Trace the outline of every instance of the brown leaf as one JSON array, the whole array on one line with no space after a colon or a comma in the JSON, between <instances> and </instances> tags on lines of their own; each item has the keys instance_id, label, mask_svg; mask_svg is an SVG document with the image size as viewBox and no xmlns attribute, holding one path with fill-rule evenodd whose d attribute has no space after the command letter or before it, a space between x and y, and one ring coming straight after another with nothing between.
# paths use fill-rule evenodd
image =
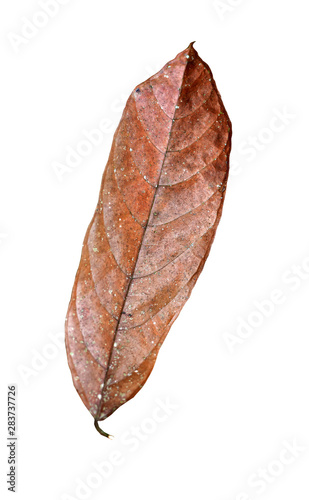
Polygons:
<instances>
[{"instance_id":1,"label":"brown leaf","mask_svg":"<svg viewBox=\"0 0 309 500\"><path fill-rule=\"evenodd\" d=\"M113 140L111 151L103 177L97 208L85 236L81 259L74 285L66 321L66 347L74 384L81 398L96 421L104 420L139 391L150 374L163 341L190 294L207 258L220 219L228 174L228 164L231 142L231 125L209 68L191 45L179 54L159 72L134 89L128 100Z\"/></svg>"}]
</instances>

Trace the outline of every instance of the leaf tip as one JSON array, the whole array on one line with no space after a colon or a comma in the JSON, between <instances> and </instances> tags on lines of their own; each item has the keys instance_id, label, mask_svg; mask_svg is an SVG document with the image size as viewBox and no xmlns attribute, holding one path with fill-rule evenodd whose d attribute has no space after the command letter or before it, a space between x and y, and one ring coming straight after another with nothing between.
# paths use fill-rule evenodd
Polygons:
<instances>
[{"instance_id":1,"label":"leaf tip","mask_svg":"<svg viewBox=\"0 0 309 500\"><path fill-rule=\"evenodd\" d=\"M187 50L193 48L194 43L197 43L194 41L192 42L191 42L187 48Z\"/></svg>"}]
</instances>

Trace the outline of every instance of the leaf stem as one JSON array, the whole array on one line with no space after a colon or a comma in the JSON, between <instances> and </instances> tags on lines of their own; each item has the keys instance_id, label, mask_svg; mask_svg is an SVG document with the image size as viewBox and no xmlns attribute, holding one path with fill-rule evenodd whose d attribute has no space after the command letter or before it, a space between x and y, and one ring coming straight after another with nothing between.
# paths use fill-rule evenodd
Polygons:
<instances>
[{"instance_id":1,"label":"leaf stem","mask_svg":"<svg viewBox=\"0 0 309 500\"><path fill-rule=\"evenodd\" d=\"M102 435L110 439L113 439L113 436L105 432L99 427L98 420L94 419L94 425L97 431Z\"/></svg>"}]
</instances>

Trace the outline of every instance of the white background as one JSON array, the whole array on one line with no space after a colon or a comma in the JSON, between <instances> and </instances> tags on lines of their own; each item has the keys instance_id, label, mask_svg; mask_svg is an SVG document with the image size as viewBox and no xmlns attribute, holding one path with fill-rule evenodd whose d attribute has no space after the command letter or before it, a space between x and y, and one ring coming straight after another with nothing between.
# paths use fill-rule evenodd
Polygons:
<instances>
[{"instance_id":1,"label":"white background","mask_svg":"<svg viewBox=\"0 0 309 500\"><path fill-rule=\"evenodd\" d=\"M134 2L65 1L54 17L40 18L41 6L35 0L6 0L1 3L1 188L0 245L1 267L1 498L13 497L6 489L7 458L6 439L6 385L18 383L18 498L36 500L91 498L151 500L162 498L229 500L273 500L308 499L309 430L308 295L309 260L308 221L308 5L304 0L227 0ZM101 425L116 438L110 442L94 430L92 419L74 389L65 356L63 340L64 321L85 232L96 205L102 175L113 136L105 131L102 141L75 168L59 177L55 171L55 162L64 164L67 148L78 149L86 131L96 128L103 119L106 127L114 132L125 101L134 87L187 47L193 39L200 55L210 66L233 125L232 167L222 219L207 264L189 300L165 341L150 379L138 394ZM27 20L47 23L21 42ZM168 413L161 412L162 423L152 418L167 397L175 408ZM299 450L294 456L281 451L294 441ZM104 461L107 474L94 475L96 465ZM133 425L139 428L142 436L132 440ZM267 478L252 486L266 469ZM288 457L290 464L282 463L282 457Z\"/></svg>"}]
</instances>

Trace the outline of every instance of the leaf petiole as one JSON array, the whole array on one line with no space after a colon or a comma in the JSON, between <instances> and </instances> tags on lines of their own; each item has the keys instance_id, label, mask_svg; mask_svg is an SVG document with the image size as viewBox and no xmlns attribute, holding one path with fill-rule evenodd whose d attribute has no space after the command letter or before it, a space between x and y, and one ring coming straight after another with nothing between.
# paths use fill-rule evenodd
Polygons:
<instances>
[{"instance_id":1,"label":"leaf petiole","mask_svg":"<svg viewBox=\"0 0 309 500\"><path fill-rule=\"evenodd\" d=\"M99 427L98 420L94 419L94 425L97 431L102 435L110 439L113 439L113 436L105 432Z\"/></svg>"}]
</instances>

